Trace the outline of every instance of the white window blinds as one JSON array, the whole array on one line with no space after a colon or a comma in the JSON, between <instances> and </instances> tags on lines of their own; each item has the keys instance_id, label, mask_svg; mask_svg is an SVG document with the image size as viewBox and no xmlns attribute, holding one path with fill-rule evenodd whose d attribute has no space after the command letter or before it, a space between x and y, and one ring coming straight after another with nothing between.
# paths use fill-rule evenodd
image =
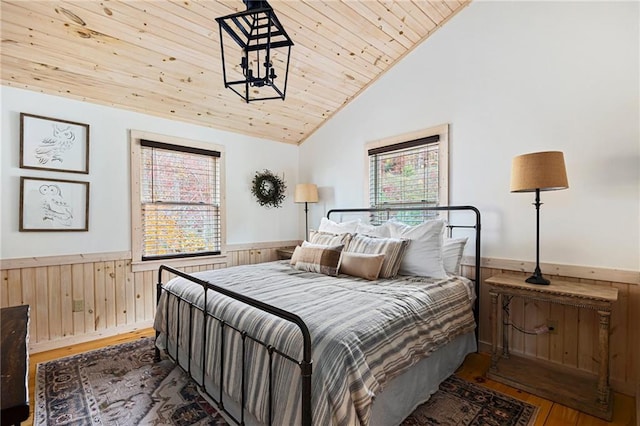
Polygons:
<instances>
[{"instance_id":1,"label":"white window blinds","mask_svg":"<svg viewBox=\"0 0 640 426\"><path fill-rule=\"evenodd\" d=\"M219 254L221 243L220 218L220 152L168 144L145 140L141 140L142 163L141 180L141 193L143 240L142 255L143 260Z\"/></svg>"},{"instance_id":2,"label":"white window blinds","mask_svg":"<svg viewBox=\"0 0 640 426\"><path fill-rule=\"evenodd\" d=\"M414 140L368 150L369 163L370 201L371 206L376 208L393 207L409 208L413 206L437 206L439 202L439 134ZM396 218L407 223L419 223L426 219L425 212L409 211L396 214ZM378 221L387 219L381 217L372 219Z\"/></svg>"}]
</instances>

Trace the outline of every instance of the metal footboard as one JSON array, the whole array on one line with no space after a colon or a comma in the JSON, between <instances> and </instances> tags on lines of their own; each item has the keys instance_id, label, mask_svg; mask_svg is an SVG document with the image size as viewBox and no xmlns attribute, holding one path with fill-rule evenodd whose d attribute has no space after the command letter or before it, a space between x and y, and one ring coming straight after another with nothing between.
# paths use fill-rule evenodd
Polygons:
<instances>
[{"instance_id":1,"label":"metal footboard","mask_svg":"<svg viewBox=\"0 0 640 426\"><path fill-rule=\"evenodd\" d=\"M202 353L202 381L198 384L201 389L217 406L226 415L237 424L245 425L245 408L247 403L245 394L246 372L246 361L245 352L247 340L252 341L264 347L268 352L269 357L268 388L268 404L269 426L273 420L273 391L272 380L273 358L274 354L278 355L300 367L301 381L301 422L303 426L310 426L312 422L311 398L312 352L310 333L304 321L297 315L246 296L215 285L168 266L161 265L158 272L157 293L157 304L159 304L162 292L166 292L177 299L177 311L179 312L183 303L189 307L189 328L187 373L193 378L191 362L192 354L193 328L192 323L194 310L203 312ZM302 334L303 342L303 355L301 360L294 359L277 348L255 337L207 311L208 289L284 319L297 325ZM225 406L224 397L224 385L225 369L224 360L225 342L224 329L231 330L240 335L242 343L242 356L240 418L236 418ZM162 274L163 270L202 286L204 294L204 304L202 308L187 300L175 293L163 288L162 283ZM206 381L205 362L208 350L220 350L221 360L219 367L220 380L219 389L219 395L212 395L207 388ZM220 339L218 348L211 348L207 340L209 319L213 319L220 329ZM166 354L179 365L180 321L181 315L177 314L176 319L175 354L169 353L169 335L167 335ZM165 315L167 333L169 332L169 315ZM156 359L160 359L160 350L156 347ZM169 307L169 302L167 298L167 314ZM157 339L160 332L156 332Z\"/></svg>"}]
</instances>

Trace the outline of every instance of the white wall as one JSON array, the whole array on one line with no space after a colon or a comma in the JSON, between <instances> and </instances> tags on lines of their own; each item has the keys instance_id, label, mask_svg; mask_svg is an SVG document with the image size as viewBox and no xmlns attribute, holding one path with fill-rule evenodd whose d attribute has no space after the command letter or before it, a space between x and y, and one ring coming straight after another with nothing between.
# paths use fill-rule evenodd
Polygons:
<instances>
[{"instance_id":1,"label":"white wall","mask_svg":"<svg viewBox=\"0 0 640 426\"><path fill-rule=\"evenodd\" d=\"M2 86L2 120L0 158L0 259L130 250L128 128L224 144L227 155L227 242L232 243L298 239L305 229L302 208L291 200L295 182L309 181L319 184L321 201L310 206L310 227L331 207L360 207L366 201L364 147L365 142L450 122L450 204L474 204L483 214L483 256L533 261L535 242L535 210L531 205L533 194L509 194L510 161L514 155L541 150L562 150L565 154L570 184L569 190L543 193L541 219L541 262L640 270L640 211L639 2L501 2L475 1L303 143L300 148L112 108ZM19 176L47 176L91 182L90 231L63 233L18 233ZM91 124L90 175L35 171L19 168L19 112L24 112ZM255 172L266 168L285 175L289 193L283 208L267 210L256 205L248 188Z\"/></svg>"},{"instance_id":2,"label":"white wall","mask_svg":"<svg viewBox=\"0 0 640 426\"><path fill-rule=\"evenodd\" d=\"M365 177L364 146L366 142L450 122L450 204L474 204L483 214L483 256L519 260L535 260L535 212L532 193L509 194L511 158L520 154L544 150L564 150L570 187L567 191L543 192L541 218L541 262L640 270L640 154L639 61L640 41L639 2L479 2L472 3L303 143L300 150L300 179L319 184L322 201L312 206L310 223L315 225L330 207L361 207L367 199L362 182Z\"/></svg>"},{"instance_id":3,"label":"white wall","mask_svg":"<svg viewBox=\"0 0 640 426\"><path fill-rule=\"evenodd\" d=\"M299 205L293 203L293 190L297 181L298 147L154 117L113 108L1 86L2 119L0 159L1 196L0 201L0 259L73 254L96 253L130 250L130 178L128 129L134 129L210 142L226 146L227 240L228 244L267 241L293 240L300 237ZM24 169L19 168L19 116L21 112L90 124L90 166L88 175ZM18 232L20 176L57 178L90 182L89 232ZM280 175L284 174L288 188L283 207L278 209L265 209L255 202L250 192L251 181L255 173L267 168Z\"/></svg>"}]
</instances>

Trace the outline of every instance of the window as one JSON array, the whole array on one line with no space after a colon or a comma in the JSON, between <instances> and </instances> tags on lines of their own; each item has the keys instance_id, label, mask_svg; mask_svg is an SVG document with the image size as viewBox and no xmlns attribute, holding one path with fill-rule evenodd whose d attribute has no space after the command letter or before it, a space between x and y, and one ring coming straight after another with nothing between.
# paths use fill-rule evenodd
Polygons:
<instances>
[{"instance_id":1,"label":"window","mask_svg":"<svg viewBox=\"0 0 640 426\"><path fill-rule=\"evenodd\" d=\"M367 145L367 157L369 165L369 203L372 208L397 207L409 209L413 206L435 206L448 204L448 184L447 180L448 168L448 125L380 141ZM394 214L396 218L407 223L420 223L426 219L425 212L409 211ZM373 223L387 219L387 214L379 217L372 217ZM427 214L437 216L436 212Z\"/></svg>"},{"instance_id":2,"label":"window","mask_svg":"<svg viewBox=\"0 0 640 426\"><path fill-rule=\"evenodd\" d=\"M132 251L134 261L147 261L221 254L223 241L221 210L221 182L222 152L214 145L154 135L132 132Z\"/></svg>"}]
</instances>

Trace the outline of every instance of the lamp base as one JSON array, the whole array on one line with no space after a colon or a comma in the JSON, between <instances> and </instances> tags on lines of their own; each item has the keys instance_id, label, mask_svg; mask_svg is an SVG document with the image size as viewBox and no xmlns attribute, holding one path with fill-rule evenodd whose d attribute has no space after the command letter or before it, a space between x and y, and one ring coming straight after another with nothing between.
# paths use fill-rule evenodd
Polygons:
<instances>
[{"instance_id":1,"label":"lamp base","mask_svg":"<svg viewBox=\"0 0 640 426\"><path fill-rule=\"evenodd\" d=\"M551 284L549 280L544 278L541 273L537 272L525 280L528 283L540 285L547 285Z\"/></svg>"}]
</instances>

